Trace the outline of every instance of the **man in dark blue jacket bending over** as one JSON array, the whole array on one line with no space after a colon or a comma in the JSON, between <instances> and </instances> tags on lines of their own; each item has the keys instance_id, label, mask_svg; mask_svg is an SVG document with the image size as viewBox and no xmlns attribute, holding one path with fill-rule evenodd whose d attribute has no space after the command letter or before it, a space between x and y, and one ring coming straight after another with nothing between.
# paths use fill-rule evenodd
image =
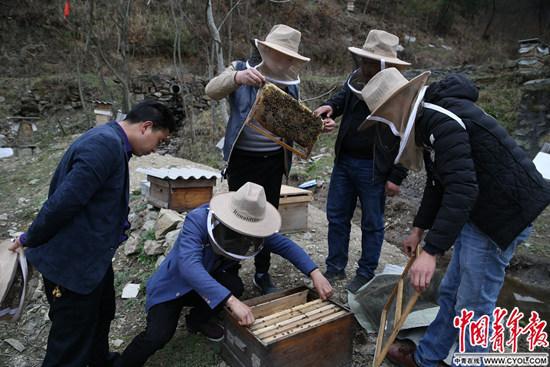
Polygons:
<instances>
[{"instance_id":1,"label":"man in dark blue jacket bending over","mask_svg":"<svg viewBox=\"0 0 550 367\"><path fill-rule=\"evenodd\" d=\"M237 318L242 326L254 323L254 317L249 307L237 299L243 292L243 284L238 275L239 261L253 257L264 248L287 259L302 272L310 276L321 299L326 299L332 295L332 287L310 258L297 244L277 233L281 225L281 218L276 208L267 202L263 186L248 182L237 191L218 195L211 200L210 205L204 205L189 213L173 249L147 283L147 329L135 338L114 365L118 367L142 366L150 356L165 345L174 335L183 306L193 307L186 319L187 328L191 332L199 332L211 340L222 340L224 333L223 328L211 320L226 305Z\"/></svg>"},{"instance_id":2,"label":"man in dark blue jacket bending over","mask_svg":"<svg viewBox=\"0 0 550 367\"><path fill-rule=\"evenodd\" d=\"M10 249L25 246L28 260L43 276L46 295L50 305L49 316L52 322L43 366L111 366L108 342L109 327L115 313L115 301L112 259L118 246L127 239L124 232L129 228L128 220L129 178L128 161L132 154L140 156L151 153L175 128L175 121L170 111L162 103L146 101L136 105L122 122L111 122L86 132L69 147L58 166L51 182L48 198L27 232L18 238Z\"/></svg>"}]
</instances>

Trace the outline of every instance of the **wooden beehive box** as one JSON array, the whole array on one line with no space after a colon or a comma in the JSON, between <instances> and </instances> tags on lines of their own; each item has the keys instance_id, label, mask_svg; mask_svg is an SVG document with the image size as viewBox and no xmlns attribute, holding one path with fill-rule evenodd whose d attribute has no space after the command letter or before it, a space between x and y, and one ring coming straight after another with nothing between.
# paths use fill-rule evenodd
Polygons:
<instances>
[{"instance_id":1,"label":"wooden beehive box","mask_svg":"<svg viewBox=\"0 0 550 367\"><path fill-rule=\"evenodd\" d=\"M113 120L112 103L105 101L94 100L94 111L96 122L96 126L99 126Z\"/></svg>"},{"instance_id":2,"label":"wooden beehive box","mask_svg":"<svg viewBox=\"0 0 550 367\"><path fill-rule=\"evenodd\" d=\"M280 195L279 207L278 209L282 219L281 233L288 233L307 230L308 224L308 204L313 200L313 195L311 191L285 185L282 185Z\"/></svg>"},{"instance_id":3,"label":"wooden beehive box","mask_svg":"<svg viewBox=\"0 0 550 367\"><path fill-rule=\"evenodd\" d=\"M195 208L210 201L213 195L213 189L216 184L216 179L221 176L218 173L195 168L181 168L177 169L172 168L168 169L139 169L139 171L147 174L147 179L150 183L148 198L148 202L156 207L172 209L181 212Z\"/></svg>"},{"instance_id":4,"label":"wooden beehive box","mask_svg":"<svg viewBox=\"0 0 550 367\"><path fill-rule=\"evenodd\" d=\"M251 327L241 327L229 310L224 318L225 336L222 346L222 357L231 367L260 367L264 366L275 367L303 367L307 366L326 367L351 366L355 323L353 315L348 309L334 302L320 300L315 292L305 287L299 287L294 289L275 293L251 299L244 302L252 308L256 321Z\"/></svg>"}]
</instances>

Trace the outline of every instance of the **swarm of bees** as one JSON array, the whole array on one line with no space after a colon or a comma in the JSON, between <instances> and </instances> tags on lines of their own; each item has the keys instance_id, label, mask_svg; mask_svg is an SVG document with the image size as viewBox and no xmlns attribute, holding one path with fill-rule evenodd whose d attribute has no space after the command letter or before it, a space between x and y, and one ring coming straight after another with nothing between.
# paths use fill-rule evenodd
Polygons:
<instances>
[{"instance_id":1,"label":"swarm of bees","mask_svg":"<svg viewBox=\"0 0 550 367\"><path fill-rule=\"evenodd\" d=\"M259 91L250 117L262 125L267 130L273 134L286 140L295 142L305 149L309 155L322 130L323 124L321 117L315 117L311 110L273 84L267 82Z\"/></svg>"}]
</instances>

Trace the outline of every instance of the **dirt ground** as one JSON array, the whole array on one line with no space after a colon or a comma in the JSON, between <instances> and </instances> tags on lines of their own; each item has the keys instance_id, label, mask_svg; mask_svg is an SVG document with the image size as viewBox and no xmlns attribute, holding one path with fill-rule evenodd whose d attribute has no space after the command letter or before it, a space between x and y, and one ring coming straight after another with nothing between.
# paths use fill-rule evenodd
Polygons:
<instances>
[{"instance_id":1,"label":"dirt ground","mask_svg":"<svg viewBox=\"0 0 550 367\"><path fill-rule=\"evenodd\" d=\"M10 158L3 160L0 169L0 182L3 192L0 208L3 213L8 213L9 221L0 222L4 237L25 227L31 221L45 196L51 172L67 144L75 137L61 139L45 148L33 159ZM110 337L112 351L121 351L145 326L144 302L146 281L155 270L158 256L145 256L142 247L137 255L126 256L121 246L114 259L117 313L112 325ZM50 323L47 316L48 307L39 276L34 275L32 289L23 318L16 324L1 324L0 333L0 359L0 366L39 366L44 354ZM421 174L411 174L403 185L401 196L394 198L388 198L386 210L386 240L383 247L379 270L386 264L404 265L406 257L400 250L400 243L411 226L412 219L419 201L424 179ZM218 354L221 345L209 342L199 336L189 334L182 322L170 343L150 359L148 366L227 366ZM325 204L330 172L329 165L320 170L319 176L324 183L314 193L315 200L309 208L309 231L288 235L308 252L317 264L324 270L324 262L327 252ZM139 191L144 175L134 172L139 167L193 166L205 168L205 166L167 155L153 154L149 156L131 160L131 209L134 214L132 232L145 239L150 234L141 228L145 222L157 219L158 211L146 204ZM548 262L520 249L510 273L520 279L530 276L531 284L549 284ZM290 288L304 284L304 276L282 259L274 254L271 272L275 282L280 288ZM368 334L358 327L354 341L353 366L364 366L372 363L376 334ZM353 276L357 260L360 254L360 207L353 220L350 248L350 259L347 271L348 281ZM241 272L245 285L244 299L258 296L259 292L252 286L253 264L249 261L244 263ZM141 288L137 298L121 300L122 289L126 283L139 283ZM343 303L347 301L345 287L347 280L335 282L335 299ZM26 349L20 353L4 340L17 339ZM547 288L542 288L542 295L537 295L538 299L548 300ZM226 182L220 182L215 191L226 191ZM303 169L307 163L296 163L296 171ZM546 233L541 233L542 240L535 237L535 241L547 241ZM440 263L440 268L446 265L447 255ZM545 305L526 305L530 307L545 307ZM296 177L289 184L298 183Z\"/></svg>"}]
</instances>

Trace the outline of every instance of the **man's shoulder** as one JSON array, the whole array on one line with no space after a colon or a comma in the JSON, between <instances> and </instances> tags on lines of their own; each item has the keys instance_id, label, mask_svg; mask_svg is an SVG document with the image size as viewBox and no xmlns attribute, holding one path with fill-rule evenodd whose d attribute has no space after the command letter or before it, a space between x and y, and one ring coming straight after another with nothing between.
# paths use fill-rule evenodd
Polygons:
<instances>
[{"instance_id":1,"label":"man's shoulder","mask_svg":"<svg viewBox=\"0 0 550 367\"><path fill-rule=\"evenodd\" d=\"M185 222L186 222L184 225L188 224L188 222L200 227L201 227L206 224L207 216L208 218L209 208L209 204L204 204L192 210L186 215Z\"/></svg>"},{"instance_id":2,"label":"man's shoulder","mask_svg":"<svg viewBox=\"0 0 550 367\"><path fill-rule=\"evenodd\" d=\"M96 127L89 130L79 137L71 146L72 149L77 151L82 150L90 150L95 151L98 153L104 153L115 154L121 150L123 143L117 133L113 128L106 124L101 126Z\"/></svg>"}]
</instances>

